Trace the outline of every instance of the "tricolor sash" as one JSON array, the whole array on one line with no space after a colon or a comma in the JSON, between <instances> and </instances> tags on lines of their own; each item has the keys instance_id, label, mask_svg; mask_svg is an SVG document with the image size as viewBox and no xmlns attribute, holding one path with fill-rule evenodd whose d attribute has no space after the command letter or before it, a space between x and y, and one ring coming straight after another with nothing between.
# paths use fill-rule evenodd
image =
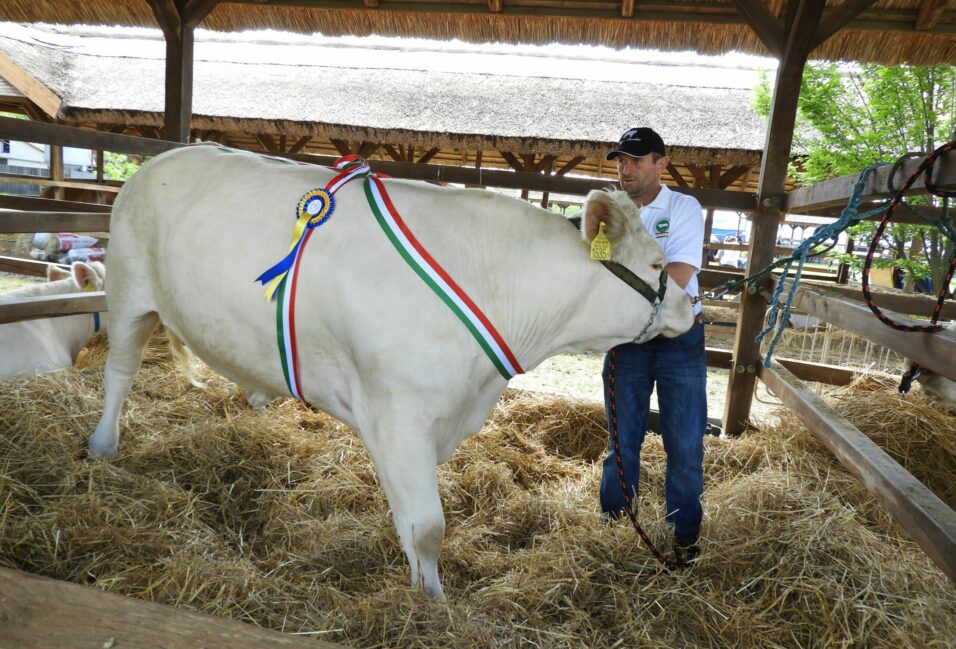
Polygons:
<instances>
[{"instance_id":1,"label":"tricolor sash","mask_svg":"<svg viewBox=\"0 0 956 649\"><path fill-rule=\"evenodd\" d=\"M310 190L298 201L291 245L285 257L255 279L266 286L266 298L276 302L277 339L282 370L288 388L293 397L304 401L301 391L295 323L295 301L299 267L303 252L315 228L327 223L334 213L336 191L355 178L364 177L365 193L374 216L389 240L404 260L466 326L498 371L506 380L524 371L498 331L464 291L424 248L395 209L380 177L372 173L365 160L357 156L347 156L336 161L334 167L339 173L325 187Z\"/></svg>"}]
</instances>

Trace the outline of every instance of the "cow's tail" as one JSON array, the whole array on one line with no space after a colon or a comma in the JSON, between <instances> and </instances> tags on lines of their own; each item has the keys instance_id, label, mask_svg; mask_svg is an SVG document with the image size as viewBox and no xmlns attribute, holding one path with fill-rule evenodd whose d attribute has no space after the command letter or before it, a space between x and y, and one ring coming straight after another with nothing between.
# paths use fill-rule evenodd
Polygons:
<instances>
[{"instance_id":1,"label":"cow's tail","mask_svg":"<svg viewBox=\"0 0 956 649\"><path fill-rule=\"evenodd\" d=\"M196 357L184 344L176 335L167 329L170 350L173 360L190 384L197 388L202 389L206 388L206 384L198 379L193 361Z\"/></svg>"}]
</instances>

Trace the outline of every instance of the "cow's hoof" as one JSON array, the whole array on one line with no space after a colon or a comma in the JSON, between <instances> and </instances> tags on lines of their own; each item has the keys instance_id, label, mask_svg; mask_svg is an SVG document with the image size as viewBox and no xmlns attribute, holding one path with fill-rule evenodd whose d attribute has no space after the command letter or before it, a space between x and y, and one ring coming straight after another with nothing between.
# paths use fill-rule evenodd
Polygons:
<instances>
[{"instance_id":1,"label":"cow's hoof","mask_svg":"<svg viewBox=\"0 0 956 649\"><path fill-rule=\"evenodd\" d=\"M88 452L90 457L100 457L111 458L116 455L118 448L118 444L114 443L98 443L94 436L88 443Z\"/></svg>"},{"instance_id":2,"label":"cow's hoof","mask_svg":"<svg viewBox=\"0 0 956 649\"><path fill-rule=\"evenodd\" d=\"M246 402L252 407L257 409L265 406L272 402L273 398L261 392L250 392L246 391Z\"/></svg>"}]
</instances>

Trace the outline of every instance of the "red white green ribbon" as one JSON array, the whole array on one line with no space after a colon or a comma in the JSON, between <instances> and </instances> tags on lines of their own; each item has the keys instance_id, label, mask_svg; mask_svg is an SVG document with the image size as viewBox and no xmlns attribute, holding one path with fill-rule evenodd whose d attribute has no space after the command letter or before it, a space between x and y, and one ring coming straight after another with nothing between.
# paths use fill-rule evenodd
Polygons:
<instances>
[{"instance_id":1,"label":"red white green ribbon","mask_svg":"<svg viewBox=\"0 0 956 649\"><path fill-rule=\"evenodd\" d=\"M410 230L393 205L381 180L374 175L369 175L365 183L366 195L376 219L400 255L419 276L455 314L472 334L501 375L507 380L524 371L499 333L485 315L462 289L424 248Z\"/></svg>"},{"instance_id":2,"label":"red white green ribbon","mask_svg":"<svg viewBox=\"0 0 956 649\"><path fill-rule=\"evenodd\" d=\"M314 229L328 221L335 209L334 192L355 178L365 177L365 192L375 218L400 255L419 276L465 325L502 376L506 379L524 371L497 330L463 290L422 246L395 209L379 176L372 174L366 161L357 156L348 156L335 161L335 169L341 172L322 189L314 189L304 195L297 205L295 226L289 251L283 259L256 279L266 285L266 298L276 301L277 339L283 374L290 392L296 398L302 400L295 322L295 302L301 257Z\"/></svg>"}]
</instances>

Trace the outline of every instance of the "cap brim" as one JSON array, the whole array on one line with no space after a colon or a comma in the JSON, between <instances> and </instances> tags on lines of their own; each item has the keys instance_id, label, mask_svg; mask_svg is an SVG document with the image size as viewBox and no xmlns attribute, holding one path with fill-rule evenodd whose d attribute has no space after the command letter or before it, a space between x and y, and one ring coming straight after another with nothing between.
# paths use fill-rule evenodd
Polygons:
<instances>
[{"instance_id":1,"label":"cap brim","mask_svg":"<svg viewBox=\"0 0 956 649\"><path fill-rule=\"evenodd\" d=\"M611 151L606 154L605 159L609 161L614 159L619 155L626 152L619 150L616 149Z\"/></svg>"}]
</instances>

